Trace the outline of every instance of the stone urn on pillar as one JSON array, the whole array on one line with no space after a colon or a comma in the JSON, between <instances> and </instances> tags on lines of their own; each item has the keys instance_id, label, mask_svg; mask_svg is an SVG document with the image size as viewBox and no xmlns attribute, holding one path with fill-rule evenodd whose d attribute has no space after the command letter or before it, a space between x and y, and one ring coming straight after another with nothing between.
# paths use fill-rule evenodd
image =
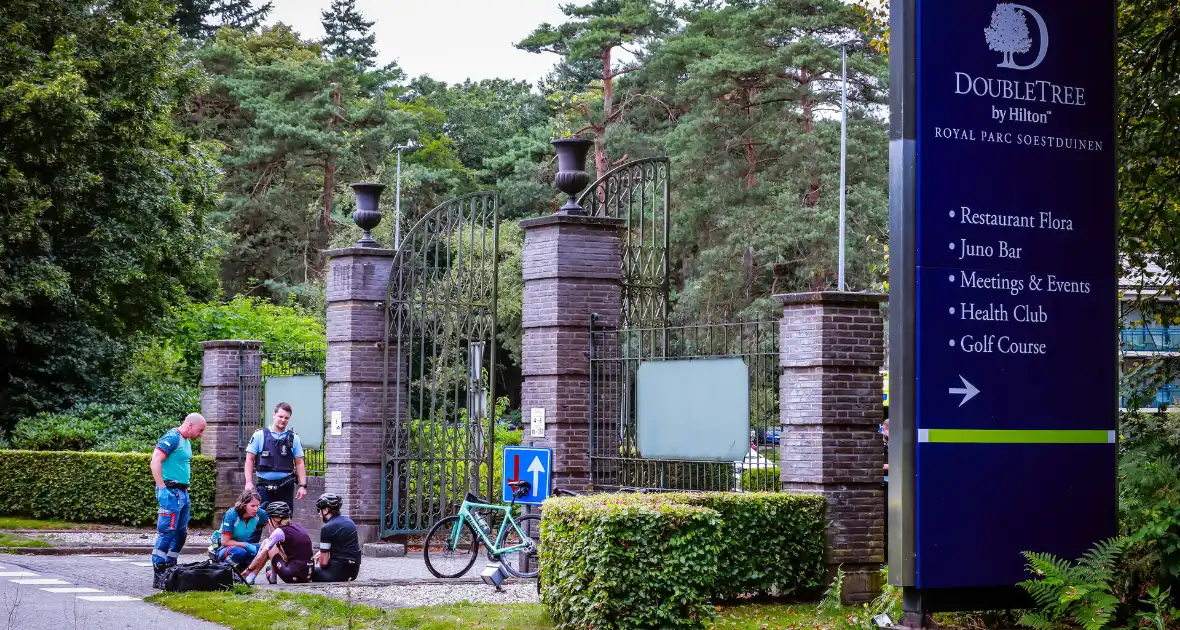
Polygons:
<instances>
[{"instance_id":1,"label":"stone urn on pillar","mask_svg":"<svg viewBox=\"0 0 1180 630\"><path fill-rule=\"evenodd\" d=\"M362 248L379 248L380 244L371 236L371 231L377 227L381 221L382 217L379 207L379 198L386 185L378 183L363 182L351 184L356 200L356 209L352 214L352 218L355 224L363 230L362 238L358 240L355 246Z\"/></svg>"},{"instance_id":2,"label":"stone urn on pillar","mask_svg":"<svg viewBox=\"0 0 1180 630\"><path fill-rule=\"evenodd\" d=\"M594 142L580 138L560 138L551 141L555 148L558 161L558 170L555 180L556 186L560 191L569 195L568 201L558 210L557 214L584 215L586 210L575 201L575 196L585 188L590 182L590 176L586 170L587 152Z\"/></svg>"}]
</instances>

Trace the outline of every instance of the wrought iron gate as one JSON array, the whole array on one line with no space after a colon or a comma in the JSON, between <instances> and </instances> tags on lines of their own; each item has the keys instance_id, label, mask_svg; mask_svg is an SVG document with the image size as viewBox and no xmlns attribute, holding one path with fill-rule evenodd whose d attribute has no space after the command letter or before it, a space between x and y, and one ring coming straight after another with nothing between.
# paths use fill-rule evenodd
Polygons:
<instances>
[{"instance_id":1,"label":"wrought iron gate","mask_svg":"<svg viewBox=\"0 0 1180 630\"><path fill-rule=\"evenodd\" d=\"M456 512L467 490L492 494L494 476L493 459L494 419L486 412L495 395L496 309L499 238L498 194L491 192L480 192L452 199L433 209L407 232L394 257L386 303L384 353L382 535L426 532L439 518Z\"/></svg>"},{"instance_id":2,"label":"wrought iron gate","mask_svg":"<svg viewBox=\"0 0 1180 630\"><path fill-rule=\"evenodd\" d=\"M666 156L632 161L607 173L579 196L578 202L592 215L623 218L626 226L622 248L622 311L618 329L605 329L590 322L590 415L591 486L595 489L755 490L778 489L779 417L778 322L744 322L728 324L669 323L670 162ZM738 462L662 460L644 457L637 448L635 399L636 374L642 362L679 359L707 359L738 356L746 363L750 378L750 454Z\"/></svg>"},{"instance_id":3,"label":"wrought iron gate","mask_svg":"<svg viewBox=\"0 0 1180 630\"><path fill-rule=\"evenodd\" d=\"M586 209L589 215L620 218L625 222L621 255L622 308L621 326L626 328L663 326L666 322L668 309L670 162L667 156L635 160L610 171L581 193L577 201Z\"/></svg>"}]
</instances>

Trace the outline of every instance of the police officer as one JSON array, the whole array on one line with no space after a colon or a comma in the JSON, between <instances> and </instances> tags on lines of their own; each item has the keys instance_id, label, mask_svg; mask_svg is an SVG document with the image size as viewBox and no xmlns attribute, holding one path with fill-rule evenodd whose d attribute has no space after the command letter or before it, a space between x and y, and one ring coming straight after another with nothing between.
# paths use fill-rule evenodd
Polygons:
<instances>
[{"instance_id":1,"label":"police officer","mask_svg":"<svg viewBox=\"0 0 1180 630\"><path fill-rule=\"evenodd\" d=\"M268 506L271 501L281 501L293 508L293 499L303 499L307 492L307 480L303 448L297 434L287 428L293 410L287 402L280 402L274 409L272 426L260 429L254 433L247 447L244 470L247 490L257 488L262 500L261 509L269 513Z\"/></svg>"}]
</instances>

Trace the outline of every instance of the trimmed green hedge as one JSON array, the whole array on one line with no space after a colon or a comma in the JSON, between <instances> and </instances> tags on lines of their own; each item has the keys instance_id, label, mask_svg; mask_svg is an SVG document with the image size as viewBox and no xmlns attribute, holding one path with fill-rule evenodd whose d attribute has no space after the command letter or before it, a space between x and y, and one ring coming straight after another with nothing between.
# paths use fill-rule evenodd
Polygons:
<instances>
[{"instance_id":1,"label":"trimmed green hedge","mask_svg":"<svg viewBox=\"0 0 1180 630\"><path fill-rule=\"evenodd\" d=\"M158 510L150 468L151 454L50 451L0 451L0 515L52 518L78 522L114 523L149 526L156 522ZM190 523L207 523L211 521L216 477L214 459L203 456L193 456L190 490L192 503Z\"/></svg>"},{"instance_id":2,"label":"trimmed green hedge","mask_svg":"<svg viewBox=\"0 0 1180 630\"><path fill-rule=\"evenodd\" d=\"M817 495L762 492L752 493L706 492L698 493L611 494L551 498L543 504L541 531L541 598L559 627L705 627L711 617L711 601L761 594L812 596L822 590L825 566L826 500ZM702 532L687 515L707 514L710 532ZM679 508L693 508L704 512L681 512ZM702 557L701 553L713 553L712 559Z\"/></svg>"},{"instance_id":3,"label":"trimmed green hedge","mask_svg":"<svg viewBox=\"0 0 1180 630\"><path fill-rule=\"evenodd\" d=\"M717 580L713 587L713 598L727 599L745 595L788 595L801 596L816 595L824 588L826 517L826 499L817 495L754 492L750 493L691 493L655 495L662 500L704 507L717 511L722 521L721 549L719 555Z\"/></svg>"},{"instance_id":4,"label":"trimmed green hedge","mask_svg":"<svg viewBox=\"0 0 1180 630\"><path fill-rule=\"evenodd\" d=\"M720 544L721 520L716 510L676 503L658 503L633 495L596 495L546 500L541 525L541 599L559 628L706 628L715 614L708 597L716 578Z\"/></svg>"},{"instance_id":5,"label":"trimmed green hedge","mask_svg":"<svg viewBox=\"0 0 1180 630\"><path fill-rule=\"evenodd\" d=\"M778 466L770 466L762 468L751 468L743 470L741 474L741 489L748 491L770 491L779 492L782 488L780 470Z\"/></svg>"}]
</instances>

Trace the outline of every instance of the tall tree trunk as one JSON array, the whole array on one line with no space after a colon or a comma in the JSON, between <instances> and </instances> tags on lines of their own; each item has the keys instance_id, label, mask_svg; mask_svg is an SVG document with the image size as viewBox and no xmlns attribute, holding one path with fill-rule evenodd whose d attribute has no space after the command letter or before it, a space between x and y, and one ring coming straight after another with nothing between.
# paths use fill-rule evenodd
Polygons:
<instances>
[{"instance_id":1,"label":"tall tree trunk","mask_svg":"<svg viewBox=\"0 0 1180 630\"><path fill-rule=\"evenodd\" d=\"M755 187L756 183L756 173L757 155L754 144L753 138L747 133L745 140L745 155L747 163L746 185L747 189L751 189Z\"/></svg>"},{"instance_id":2,"label":"tall tree trunk","mask_svg":"<svg viewBox=\"0 0 1180 630\"><path fill-rule=\"evenodd\" d=\"M603 64L604 108L604 118L600 125L595 126L595 163L598 177L602 177L607 172L607 158L605 148L605 136L608 123L613 112L613 78L611 64L611 48L607 47L603 51L602 58Z\"/></svg>"},{"instance_id":3,"label":"tall tree trunk","mask_svg":"<svg viewBox=\"0 0 1180 630\"><path fill-rule=\"evenodd\" d=\"M816 160L817 142L812 138L808 143L808 151L811 157L810 162L811 166L810 179L804 200L806 207L814 207L818 205L820 197L821 174ZM804 134L813 134L813 106L809 96L809 72L804 66L801 70L801 84L803 91L801 99Z\"/></svg>"},{"instance_id":4,"label":"tall tree trunk","mask_svg":"<svg viewBox=\"0 0 1180 630\"><path fill-rule=\"evenodd\" d=\"M330 213L333 201L333 196L335 181L335 170L334 157L329 153L325 158L324 178L322 199L323 203L321 220L326 230L331 224L331 217ZM327 127L329 133L333 130L336 114L341 102L341 91L339 85L332 92L332 102L334 106L334 110L328 122Z\"/></svg>"}]
</instances>

